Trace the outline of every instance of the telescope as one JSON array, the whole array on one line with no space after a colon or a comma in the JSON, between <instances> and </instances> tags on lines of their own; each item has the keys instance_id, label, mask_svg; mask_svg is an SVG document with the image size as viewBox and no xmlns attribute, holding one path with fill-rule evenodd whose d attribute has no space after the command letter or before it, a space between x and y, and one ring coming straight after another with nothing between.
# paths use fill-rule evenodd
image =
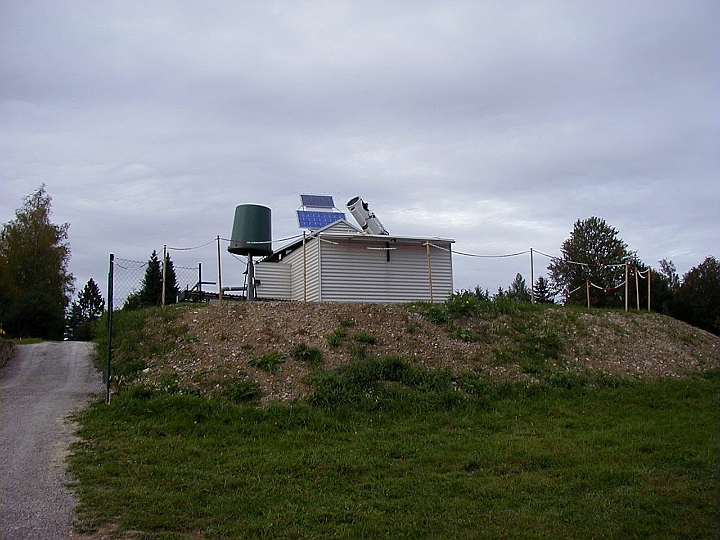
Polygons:
<instances>
[{"instance_id":1,"label":"telescope","mask_svg":"<svg viewBox=\"0 0 720 540\"><path fill-rule=\"evenodd\" d=\"M347 202L346 206L360 226L363 232L375 235L389 235L389 233L384 227L380 221L369 208L367 203L363 201L360 197L355 197Z\"/></svg>"}]
</instances>

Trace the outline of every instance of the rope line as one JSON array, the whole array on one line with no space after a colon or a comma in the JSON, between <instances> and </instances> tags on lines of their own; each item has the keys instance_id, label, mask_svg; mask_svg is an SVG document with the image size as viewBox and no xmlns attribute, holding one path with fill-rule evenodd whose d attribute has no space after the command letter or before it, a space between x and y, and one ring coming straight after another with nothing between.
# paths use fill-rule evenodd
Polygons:
<instances>
[{"instance_id":1,"label":"rope line","mask_svg":"<svg viewBox=\"0 0 720 540\"><path fill-rule=\"evenodd\" d=\"M118 258L114 258L114 264L122 269L127 270L131 268L141 268L147 265L147 262L144 262L126 259ZM122 265L119 261L122 261L127 264L126 266Z\"/></svg>"},{"instance_id":2,"label":"rope line","mask_svg":"<svg viewBox=\"0 0 720 540\"><path fill-rule=\"evenodd\" d=\"M318 241L334 245L348 248L353 249L373 250L380 251L395 251L407 249L418 249L428 244L408 245L403 246L381 247L363 246L351 243L343 242L338 242L324 238L318 238Z\"/></svg>"},{"instance_id":3,"label":"rope line","mask_svg":"<svg viewBox=\"0 0 720 540\"><path fill-rule=\"evenodd\" d=\"M243 244L260 244L264 245L273 243L274 242L281 242L298 238L300 238L304 235L300 234L278 239L272 239L265 241L249 241L242 239L231 239L220 237L220 240L227 242ZM217 239L213 239L214 243Z\"/></svg>"},{"instance_id":4,"label":"rope line","mask_svg":"<svg viewBox=\"0 0 720 540\"><path fill-rule=\"evenodd\" d=\"M562 258L547 254L543 252L533 249L533 253L536 253L557 261L564 262L564 263L595 268L606 267L623 267L627 263L613 263L609 264L601 263L587 263L579 262L568 259Z\"/></svg>"},{"instance_id":5,"label":"rope line","mask_svg":"<svg viewBox=\"0 0 720 540\"><path fill-rule=\"evenodd\" d=\"M619 268L624 266L628 263L585 263L551 255L535 249L530 249L512 253L491 255L463 252L440 246L430 242L425 242L421 246L428 246L457 255L469 257L493 259L515 257L527 254L532 252L546 257L554 261L590 268ZM243 245L266 245L276 242L282 242L302 238L304 234L298 234L287 237L265 241L252 241L217 237L202 244L190 247L167 247L168 250L179 251L188 251L203 248L219 240L230 243L235 243ZM338 242L317 236L315 236L319 241L350 248L380 251L393 251L403 249L416 249L420 246L405 246L383 247L360 246L350 243ZM123 261L130 264L143 266L147 263L125 259L116 259L116 264L125 270L129 268L119 264L118 261ZM633 266L632 272L643 278L647 278L650 268L643 271ZM592 287L606 291L613 290L624 285L624 282L616 287L602 287L591 282ZM575 289L567 294L575 292L580 289Z\"/></svg>"},{"instance_id":6,"label":"rope line","mask_svg":"<svg viewBox=\"0 0 720 540\"><path fill-rule=\"evenodd\" d=\"M477 258L509 258L524 255L533 252L553 260L575 265L594 268L607 267L624 267L626 263L603 264L599 263L587 263L579 262L551 255L538 250L530 249L512 253L505 254L491 255L471 253L453 250L434 244L430 241L423 244L423 246L429 245L432 247L458 255ZM186 251L198 249L205 247L215 242L219 239L225 242L249 245L266 245L275 242L282 242L303 237L302 233L286 237L264 241L250 241L242 239L233 239L218 237L199 245L190 247L167 247L168 250L179 251ZM357 246L347 243L342 243L322 238L318 236L317 239L322 242L354 248L383 251L403 249L412 249L417 246L383 247L373 247ZM649 270L642 272L636 269L639 275L644 277Z\"/></svg>"},{"instance_id":7,"label":"rope line","mask_svg":"<svg viewBox=\"0 0 720 540\"><path fill-rule=\"evenodd\" d=\"M487 255L473 254L464 252L456 251L436 245L430 242L426 242L426 243L422 245L429 245L432 247L445 251L451 252L454 254L472 257L483 258L504 258L513 257L529 253L531 251L529 250L514 253L497 255Z\"/></svg>"},{"instance_id":8,"label":"rope line","mask_svg":"<svg viewBox=\"0 0 720 540\"><path fill-rule=\"evenodd\" d=\"M213 239L201 245L190 247L167 247L168 250L183 251L193 250L201 248L216 242L216 239Z\"/></svg>"}]
</instances>

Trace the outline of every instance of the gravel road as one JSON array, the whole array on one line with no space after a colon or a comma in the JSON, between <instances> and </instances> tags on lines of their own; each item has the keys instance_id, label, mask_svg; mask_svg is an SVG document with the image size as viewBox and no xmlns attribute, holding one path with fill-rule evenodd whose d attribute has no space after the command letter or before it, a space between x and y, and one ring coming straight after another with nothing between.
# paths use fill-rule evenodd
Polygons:
<instances>
[{"instance_id":1,"label":"gravel road","mask_svg":"<svg viewBox=\"0 0 720 540\"><path fill-rule=\"evenodd\" d=\"M0 531L3 540L31 539L36 540L53 540L73 538L71 526L75 501L66 486L65 460L74 437L74 427L66 418L88 402L89 395L101 393L103 389L101 377L91 365L92 345L85 342L50 342L18 346L16 354L0 372Z\"/></svg>"}]
</instances>

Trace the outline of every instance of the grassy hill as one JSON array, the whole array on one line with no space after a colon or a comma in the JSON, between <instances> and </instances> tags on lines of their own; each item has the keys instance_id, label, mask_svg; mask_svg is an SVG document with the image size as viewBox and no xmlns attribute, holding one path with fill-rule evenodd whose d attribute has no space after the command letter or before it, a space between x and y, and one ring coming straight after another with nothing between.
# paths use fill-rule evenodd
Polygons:
<instances>
[{"instance_id":1,"label":"grassy hill","mask_svg":"<svg viewBox=\"0 0 720 540\"><path fill-rule=\"evenodd\" d=\"M461 296L445 304L402 306L273 303L185 306L117 314L116 393L109 407L100 401L77 415L79 438L69 462L78 497L79 539L394 538L438 538L521 539L712 538L717 536L717 480L718 405L717 338L657 314L592 311L475 301Z\"/></svg>"},{"instance_id":2,"label":"grassy hill","mask_svg":"<svg viewBox=\"0 0 720 540\"><path fill-rule=\"evenodd\" d=\"M263 401L288 401L308 396L312 391L307 378L319 370L333 370L358 360L393 356L418 367L448 370L455 378L470 377L497 382L526 381L529 385L551 377L581 376L591 379L602 377L641 379L677 378L717 367L718 337L657 313L576 309L509 302L482 302L469 295L457 295L443 305L418 304L406 305L271 302L188 305L145 311L116 314L116 327L121 333L115 344L120 386L142 384L178 391L210 394L240 383L256 382Z\"/></svg>"}]
</instances>

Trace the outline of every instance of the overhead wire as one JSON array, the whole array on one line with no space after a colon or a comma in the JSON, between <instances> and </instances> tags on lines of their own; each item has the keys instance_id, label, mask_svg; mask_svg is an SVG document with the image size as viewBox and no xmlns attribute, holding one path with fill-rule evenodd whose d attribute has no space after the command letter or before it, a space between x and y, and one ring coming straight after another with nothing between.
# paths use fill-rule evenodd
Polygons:
<instances>
[{"instance_id":1,"label":"overhead wire","mask_svg":"<svg viewBox=\"0 0 720 540\"><path fill-rule=\"evenodd\" d=\"M531 253L544 256L554 261L590 268L618 268L624 266L628 263L590 263L574 261L570 259L559 257L531 248L527 250L504 254L478 254L454 250L426 241L422 246L428 246L457 255L476 258L494 259L515 257ZM275 242L282 242L297 239L303 237L305 233L264 241L249 241L244 239L240 240L225 238L219 236L199 245L188 247L167 247L168 250L179 251L188 251L203 248L220 240L226 242L253 245L266 245ZM420 247L415 245L403 246L360 246L347 242L340 242L316 236L319 241L344 247L381 251L393 251L401 249L408 249ZM127 269L132 265L145 266L146 262L118 258L115 263L122 268ZM603 287L590 281L588 285L606 292L625 286L626 280L614 287ZM633 271L639 276L644 278L649 274L650 268L643 271L633 266ZM583 285L566 293L571 294L581 289ZM241 263L244 262L234 254L230 254ZM129 266L124 266L118 262L123 260Z\"/></svg>"}]
</instances>

